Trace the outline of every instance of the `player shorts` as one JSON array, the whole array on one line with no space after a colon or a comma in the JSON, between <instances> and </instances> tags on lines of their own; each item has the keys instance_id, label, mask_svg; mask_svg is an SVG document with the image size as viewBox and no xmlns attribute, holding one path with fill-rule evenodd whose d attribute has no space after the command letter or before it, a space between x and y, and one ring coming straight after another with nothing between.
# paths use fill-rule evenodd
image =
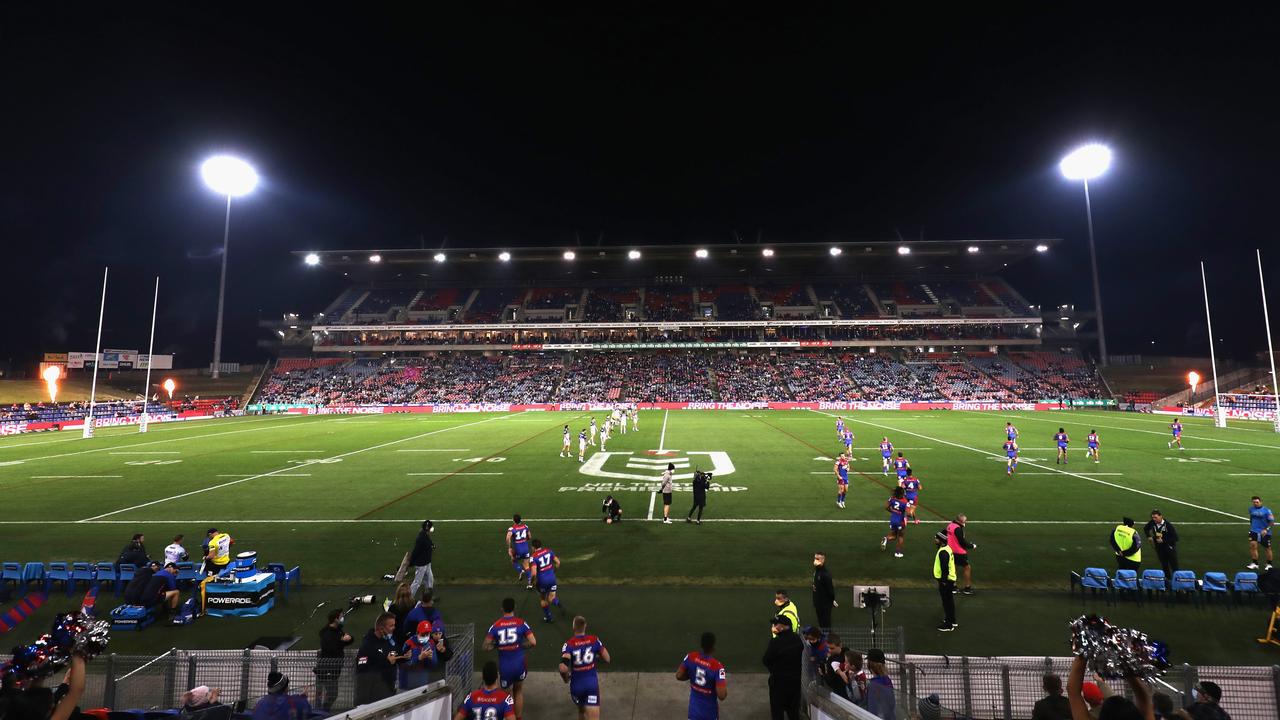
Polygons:
<instances>
[{"instance_id":1,"label":"player shorts","mask_svg":"<svg viewBox=\"0 0 1280 720\"><path fill-rule=\"evenodd\" d=\"M1272 533L1260 533L1253 531L1249 531L1249 541L1256 542L1264 548L1269 548L1271 545Z\"/></svg>"},{"instance_id":2,"label":"player shorts","mask_svg":"<svg viewBox=\"0 0 1280 720\"><path fill-rule=\"evenodd\" d=\"M515 683L524 681L527 677L527 665L525 661L521 660L517 662L503 663L500 659L499 666L499 677L500 687L504 689L508 689Z\"/></svg>"},{"instance_id":3,"label":"player shorts","mask_svg":"<svg viewBox=\"0 0 1280 720\"><path fill-rule=\"evenodd\" d=\"M664 505L671 505L673 498L673 493L662 493L662 499Z\"/></svg>"},{"instance_id":4,"label":"player shorts","mask_svg":"<svg viewBox=\"0 0 1280 720\"><path fill-rule=\"evenodd\" d=\"M956 567L965 567L969 565L968 557L967 554L953 554L954 560Z\"/></svg>"},{"instance_id":5,"label":"player shorts","mask_svg":"<svg viewBox=\"0 0 1280 720\"><path fill-rule=\"evenodd\" d=\"M882 455L882 460L884 461L888 461L892 458L891 457L890 455L884 454L886 455Z\"/></svg>"},{"instance_id":6,"label":"player shorts","mask_svg":"<svg viewBox=\"0 0 1280 720\"><path fill-rule=\"evenodd\" d=\"M849 483L847 479L837 479L837 488L843 490L847 489Z\"/></svg>"},{"instance_id":7,"label":"player shorts","mask_svg":"<svg viewBox=\"0 0 1280 720\"><path fill-rule=\"evenodd\" d=\"M539 594L544 595L557 592L558 586L556 583L545 583L539 582L536 587Z\"/></svg>"},{"instance_id":8,"label":"player shorts","mask_svg":"<svg viewBox=\"0 0 1280 720\"><path fill-rule=\"evenodd\" d=\"M913 495L907 495L905 498L909 507L914 507L917 502L917 497Z\"/></svg>"},{"instance_id":9,"label":"player shorts","mask_svg":"<svg viewBox=\"0 0 1280 720\"><path fill-rule=\"evenodd\" d=\"M518 551L514 551L514 559L518 561L522 560L527 561L530 559L531 553L527 551L522 552Z\"/></svg>"},{"instance_id":10,"label":"player shorts","mask_svg":"<svg viewBox=\"0 0 1280 720\"><path fill-rule=\"evenodd\" d=\"M1017 455L1007 455L1007 460L1011 461L1015 461L1018 459Z\"/></svg>"},{"instance_id":11,"label":"player shorts","mask_svg":"<svg viewBox=\"0 0 1280 720\"><path fill-rule=\"evenodd\" d=\"M897 531L902 530L905 524L905 518L891 518L889 523L891 531Z\"/></svg>"},{"instance_id":12,"label":"player shorts","mask_svg":"<svg viewBox=\"0 0 1280 720\"><path fill-rule=\"evenodd\" d=\"M1088 446L1089 449L1096 449L1099 447L1098 444L1094 443L1090 443Z\"/></svg>"},{"instance_id":13,"label":"player shorts","mask_svg":"<svg viewBox=\"0 0 1280 720\"><path fill-rule=\"evenodd\" d=\"M1060 442L1057 446L1059 450L1065 450L1068 448L1067 444L1061 443Z\"/></svg>"},{"instance_id":14,"label":"player shorts","mask_svg":"<svg viewBox=\"0 0 1280 720\"><path fill-rule=\"evenodd\" d=\"M598 683L583 684L581 686L571 683L570 688L570 694L574 704L580 707L595 707L600 705Z\"/></svg>"}]
</instances>

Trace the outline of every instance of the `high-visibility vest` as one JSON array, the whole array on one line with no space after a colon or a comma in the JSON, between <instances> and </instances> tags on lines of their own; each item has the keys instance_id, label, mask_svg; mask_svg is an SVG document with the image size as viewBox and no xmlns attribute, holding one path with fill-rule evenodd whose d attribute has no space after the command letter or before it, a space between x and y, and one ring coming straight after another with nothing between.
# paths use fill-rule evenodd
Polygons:
<instances>
[{"instance_id":1,"label":"high-visibility vest","mask_svg":"<svg viewBox=\"0 0 1280 720\"><path fill-rule=\"evenodd\" d=\"M933 571L935 579L939 580L943 580L941 559L944 552L949 555L948 560L948 573L946 579L954 583L957 580L954 557L948 547L940 547L935 555Z\"/></svg>"},{"instance_id":2,"label":"high-visibility vest","mask_svg":"<svg viewBox=\"0 0 1280 720\"><path fill-rule=\"evenodd\" d=\"M1114 541L1121 551L1120 557L1124 557L1136 562L1140 562L1141 558L1141 552L1140 547L1131 555L1124 554L1124 552L1130 550L1137 542L1136 538L1137 530L1122 524L1115 527L1113 534Z\"/></svg>"},{"instance_id":3,"label":"high-visibility vest","mask_svg":"<svg viewBox=\"0 0 1280 720\"><path fill-rule=\"evenodd\" d=\"M788 619L791 624L793 632L799 632L798 617L798 609L793 601L789 601L779 609L777 614Z\"/></svg>"}]
</instances>

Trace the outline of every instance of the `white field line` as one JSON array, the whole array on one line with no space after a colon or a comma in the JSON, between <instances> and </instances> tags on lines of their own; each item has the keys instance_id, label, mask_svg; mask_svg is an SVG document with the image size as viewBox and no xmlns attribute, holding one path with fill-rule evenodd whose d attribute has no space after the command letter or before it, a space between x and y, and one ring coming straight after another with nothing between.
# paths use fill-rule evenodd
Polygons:
<instances>
[{"instance_id":1,"label":"white field line","mask_svg":"<svg viewBox=\"0 0 1280 720\"><path fill-rule=\"evenodd\" d=\"M656 491L651 491L649 500L647 520L654 520L654 510L656 498Z\"/></svg>"},{"instance_id":2,"label":"white field line","mask_svg":"<svg viewBox=\"0 0 1280 720\"><path fill-rule=\"evenodd\" d=\"M276 454L319 453L326 452L323 450L253 450L249 453L256 454Z\"/></svg>"},{"instance_id":3,"label":"white field line","mask_svg":"<svg viewBox=\"0 0 1280 720\"><path fill-rule=\"evenodd\" d=\"M124 525L226 524L404 524L421 525L421 519L349 519L345 518L323 519L203 519L181 518L182 519L91 520L0 520L0 526L19 525L58 525L81 524ZM884 525L884 519L854 519L832 518L810 519L748 518L704 518L703 523L778 524L790 524L813 525L817 524ZM1116 520L979 520L970 518L968 523L983 525L1003 525L1014 526L1031 525L1084 526L1113 527ZM501 523L510 524L511 517L501 518L468 518L432 519L436 523ZM601 523L598 517L584 518L524 518L529 523ZM1239 521L1181 521L1178 526L1240 527ZM648 518L660 523L661 519Z\"/></svg>"},{"instance_id":4,"label":"white field line","mask_svg":"<svg viewBox=\"0 0 1280 720\"><path fill-rule=\"evenodd\" d=\"M150 425L148 435L203 428L199 421L184 421ZM83 439L77 432L74 437L63 437L55 439L21 443L0 443L0 450L6 450L12 448L54 444L58 443L79 441ZM216 418L226 425L241 425L292 419L307 416L295 415L288 415L254 420L233 420ZM114 430L121 426L114 426L109 428L100 428L96 437L103 439L110 439L120 437L133 437L139 433L133 432L103 432L109 430ZM122 426L132 428L137 426Z\"/></svg>"},{"instance_id":5,"label":"white field line","mask_svg":"<svg viewBox=\"0 0 1280 720\"><path fill-rule=\"evenodd\" d=\"M293 474L280 473L272 476L275 477L311 477L311 474L307 473L291 473ZM248 474L220 474L215 476L218 477L247 478L252 476Z\"/></svg>"},{"instance_id":6,"label":"white field line","mask_svg":"<svg viewBox=\"0 0 1280 720\"><path fill-rule=\"evenodd\" d=\"M81 522L92 521L107 517L222 488L235 485L264 477L268 477L299 469L327 460L339 459L365 452L453 430L499 420L513 415L501 415L482 420L427 432L347 452L328 458L318 458L287 467L183 493L85 518Z\"/></svg>"},{"instance_id":7,"label":"white field line","mask_svg":"<svg viewBox=\"0 0 1280 720\"><path fill-rule=\"evenodd\" d=\"M1125 473L1115 472L1086 472L1084 473L1075 473L1084 476L1121 476ZM1053 472L1016 472L1015 475L1053 475L1058 474Z\"/></svg>"},{"instance_id":8,"label":"white field line","mask_svg":"<svg viewBox=\"0 0 1280 720\"><path fill-rule=\"evenodd\" d=\"M109 455L157 455L180 454L180 451L120 451L116 452L110 452Z\"/></svg>"},{"instance_id":9,"label":"white field line","mask_svg":"<svg viewBox=\"0 0 1280 720\"><path fill-rule=\"evenodd\" d=\"M1280 473L1229 473L1228 476L1239 477L1280 477Z\"/></svg>"},{"instance_id":10,"label":"white field line","mask_svg":"<svg viewBox=\"0 0 1280 720\"><path fill-rule=\"evenodd\" d=\"M658 452L660 453L664 451L665 436L669 414L669 410L664 410L664 417L660 434L660 438Z\"/></svg>"},{"instance_id":11,"label":"white field line","mask_svg":"<svg viewBox=\"0 0 1280 720\"><path fill-rule=\"evenodd\" d=\"M1207 507L1170 497L1128 487L1078 473L1056 469L1023 459L1021 464L1071 477L1074 477L1105 486L1167 501L1240 520L1247 518L1214 508ZM928 441L941 443L991 457L1002 458L999 454L957 443L889 426L862 420L852 420L859 423L921 438ZM824 411L812 410L818 414L836 417Z\"/></svg>"},{"instance_id":12,"label":"white field line","mask_svg":"<svg viewBox=\"0 0 1280 720\"><path fill-rule=\"evenodd\" d=\"M1097 424L1092 422L1064 419L1062 415L1054 419L1023 416L1022 420L1050 423L1064 427L1071 425L1094 428L1106 428L1129 432L1158 435L1168 438L1172 437L1171 431L1163 432L1130 427ZM1275 451L1280 449L1280 445L1271 445L1193 435L1189 435L1185 431L1182 438L1200 440L1212 443L1225 443ZM1004 418L1004 415L985 411L969 411L973 414ZM1226 449L1209 447L1202 450L1209 451L1220 451Z\"/></svg>"},{"instance_id":13,"label":"white field line","mask_svg":"<svg viewBox=\"0 0 1280 720\"><path fill-rule=\"evenodd\" d=\"M399 449L395 452L422 452L426 453L435 452L469 452L471 449L461 448L439 448L437 449Z\"/></svg>"},{"instance_id":14,"label":"white field line","mask_svg":"<svg viewBox=\"0 0 1280 720\"><path fill-rule=\"evenodd\" d=\"M503 472L460 472L441 471L437 472L417 472L405 473L409 476L438 476L469 475L490 476L503 475Z\"/></svg>"},{"instance_id":15,"label":"white field line","mask_svg":"<svg viewBox=\"0 0 1280 720\"><path fill-rule=\"evenodd\" d=\"M121 478L124 476L118 475L39 475L35 476L31 476L31 479L88 479L111 478Z\"/></svg>"},{"instance_id":16,"label":"white field line","mask_svg":"<svg viewBox=\"0 0 1280 720\"><path fill-rule=\"evenodd\" d=\"M57 459L94 453L118 451L136 447L141 447L174 442L185 442L200 439L223 436L248 432L259 432L277 429L292 429L294 424L282 425L260 429L256 428L251 428L221 432L159 440L97 448L17 460L12 462L18 464L43 460Z\"/></svg>"}]
</instances>

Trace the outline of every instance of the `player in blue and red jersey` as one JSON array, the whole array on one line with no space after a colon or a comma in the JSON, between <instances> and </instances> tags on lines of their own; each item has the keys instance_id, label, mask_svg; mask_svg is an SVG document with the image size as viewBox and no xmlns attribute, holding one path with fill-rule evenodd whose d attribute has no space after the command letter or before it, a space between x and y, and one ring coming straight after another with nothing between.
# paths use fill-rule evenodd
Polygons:
<instances>
[{"instance_id":1,"label":"player in blue and red jersey","mask_svg":"<svg viewBox=\"0 0 1280 720\"><path fill-rule=\"evenodd\" d=\"M1006 422L1006 440L1016 442L1019 436L1019 433L1017 429L1011 422Z\"/></svg>"},{"instance_id":2,"label":"player in blue and red jersey","mask_svg":"<svg viewBox=\"0 0 1280 720\"><path fill-rule=\"evenodd\" d=\"M1057 445L1057 457L1054 464L1068 464L1067 452L1069 441L1069 437L1064 428L1060 427L1058 431L1054 436L1054 440Z\"/></svg>"},{"instance_id":3,"label":"player in blue and red jersey","mask_svg":"<svg viewBox=\"0 0 1280 720\"><path fill-rule=\"evenodd\" d=\"M499 671L496 663L489 661L482 668L483 687L473 691L466 697L454 716L454 720L504 720L517 717L512 697L506 692L497 687Z\"/></svg>"},{"instance_id":4,"label":"player in blue and red jersey","mask_svg":"<svg viewBox=\"0 0 1280 720\"><path fill-rule=\"evenodd\" d=\"M1170 426L1173 438L1168 444L1170 450L1175 443L1179 447L1180 451L1185 450L1181 438L1183 430L1183 427L1179 419L1175 419L1173 423Z\"/></svg>"},{"instance_id":5,"label":"player in blue and red jersey","mask_svg":"<svg viewBox=\"0 0 1280 720\"><path fill-rule=\"evenodd\" d=\"M882 538L881 549L886 549L889 541L896 538L896 549L894 554L895 558L902 558L905 535L905 518L908 507L905 497L905 490L901 487L896 487L886 504L886 511L890 513L889 533Z\"/></svg>"},{"instance_id":6,"label":"player in blue and red jersey","mask_svg":"<svg viewBox=\"0 0 1280 720\"><path fill-rule=\"evenodd\" d=\"M1019 457L1019 451L1018 446L1015 440L1007 440L1004 444L1004 449L1007 459L1007 466L1006 475L1011 476L1016 470Z\"/></svg>"},{"instance_id":7,"label":"player in blue and red jersey","mask_svg":"<svg viewBox=\"0 0 1280 720\"><path fill-rule=\"evenodd\" d=\"M882 456L882 474L888 475L892 461L893 445L887 437L882 437L880 444L880 449Z\"/></svg>"},{"instance_id":8,"label":"player in blue and red jersey","mask_svg":"<svg viewBox=\"0 0 1280 720\"><path fill-rule=\"evenodd\" d=\"M898 482L904 493L904 498L907 502L907 510L908 516L914 524L919 524L915 510L918 499L918 495L922 488L922 482L913 475L909 475Z\"/></svg>"},{"instance_id":9,"label":"player in blue and red jersey","mask_svg":"<svg viewBox=\"0 0 1280 720\"><path fill-rule=\"evenodd\" d=\"M904 457L902 452L898 452L895 460L894 458L894 467L899 481L911 474L911 468L909 460Z\"/></svg>"},{"instance_id":10,"label":"player in blue and red jersey","mask_svg":"<svg viewBox=\"0 0 1280 720\"><path fill-rule=\"evenodd\" d=\"M545 622L552 622L551 605L560 606L557 590L556 571L560 564L560 559L552 550L543 547L539 538L532 541L533 551L531 557L531 565L536 575L536 583Z\"/></svg>"},{"instance_id":11,"label":"player in blue and red jersey","mask_svg":"<svg viewBox=\"0 0 1280 720\"><path fill-rule=\"evenodd\" d=\"M569 686L571 698L578 709L578 719L583 720L595 720L599 718L599 684L597 672L597 661L610 662L610 655L601 640L593 635L586 634L586 619L582 616L576 616L573 621L574 635L564 643L559 671L562 678Z\"/></svg>"},{"instance_id":12,"label":"player in blue and red jersey","mask_svg":"<svg viewBox=\"0 0 1280 720\"><path fill-rule=\"evenodd\" d=\"M844 429L842 436L842 441L845 447L845 452L851 456L852 454L852 448L854 439L854 435L850 429Z\"/></svg>"},{"instance_id":13,"label":"player in blue and red jersey","mask_svg":"<svg viewBox=\"0 0 1280 720\"><path fill-rule=\"evenodd\" d=\"M528 526L523 523L520 515L516 513L513 517L513 523L506 532L506 542L508 546L508 553L513 563L513 567L519 571L518 581L524 578L526 571L528 574L528 589L532 589L534 576L529 564L530 549L529 542L531 532Z\"/></svg>"},{"instance_id":14,"label":"player in blue and red jersey","mask_svg":"<svg viewBox=\"0 0 1280 720\"><path fill-rule=\"evenodd\" d=\"M836 504L838 508L845 509L845 502L847 494L849 481L848 479L849 457L846 453L840 453L833 468L837 479L837 499Z\"/></svg>"},{"instance_id":15,"label":"player in blue and red jersey","mask_svg":"<svg viewBox=\"0 0 1280 720\"><path fill-rule=\"evenodd\" d=\"M536 638L528 623L514 614L516 604L514 598L503 598L502 605L503 615L491 625L485 637L483 646L486 651L497 648L499 655L499 683L502 688L510 690L514 699L515 714L517 718L523 718L523 682L527 676L527 661L525 657L525 650L536 646Z\"/></svg>"},{"instance_id":16,"label":"player in blue and red jersey","mask_svg":"<svg viewBox=\"0 0 1280 720\"><path fill-rule=\"evenodd\" d=\"M845 426L843 417L838 417L836 423L837 439L842 440L844 436Z\"/></svg>"},{"instance_id":17,"label":"player in blue and red jersey","mask_svg":"<svg viewBox=\"0 0 1280 720\"><path fill-rule=\"evenodd\" d=\"M690 685L690 697L688 709L688 720L719 720L718 703L727 697L726 674L724 666L712 656L715 648L716 638L714 633L706 632L701 635L701 651L694 651L687 654L676 671L676 679L680 681L688 681Z\"/></svg>"},{"instance_id":18,"label":"player in blue and red jersey","mask_svg":"<svg viewBox=\"0 0 1280 720\"><path fill-rule=\"evenodd\" d=\"M1092 429L1087 436L1087 444L1086 457L1093 459L1095 463L1100 462L1100 456L1099 452L1100 446L1097 430Z\"/></svg>"}]
</instances>

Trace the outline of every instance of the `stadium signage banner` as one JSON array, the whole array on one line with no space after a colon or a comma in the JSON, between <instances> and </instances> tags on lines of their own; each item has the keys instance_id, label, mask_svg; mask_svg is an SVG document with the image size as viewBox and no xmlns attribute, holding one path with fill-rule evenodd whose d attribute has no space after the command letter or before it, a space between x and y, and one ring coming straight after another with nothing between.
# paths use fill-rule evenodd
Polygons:
<instances>
[{"instance_id":1,"label":"stadium signage banner","mask_svg":"<svg viewBox=\"0 0 1280 720\"><path fill-rule=\"evenodd\" d=\"M104 349L101 355L101 369L146 369L150 363L151 369L173 369L173 355L153 355L141 354L135 350ZM69 352L67 353L45 353L46 357L57 355L64 356L67 369L78 369L93 368L95 357L94 352Z\"/></svg>"},{"instance_id":2,"label":"stadium signage banner","mask_svg":"<svg viewBox=\"0 0 1280 720\"><path fill-rule=\"evenodd\" d=\"M69 353L54 353L46 352L43 356L44 362L49 363L57 363L66 364L68 361L68 357Z\"/></svg>"}]
</instances>

